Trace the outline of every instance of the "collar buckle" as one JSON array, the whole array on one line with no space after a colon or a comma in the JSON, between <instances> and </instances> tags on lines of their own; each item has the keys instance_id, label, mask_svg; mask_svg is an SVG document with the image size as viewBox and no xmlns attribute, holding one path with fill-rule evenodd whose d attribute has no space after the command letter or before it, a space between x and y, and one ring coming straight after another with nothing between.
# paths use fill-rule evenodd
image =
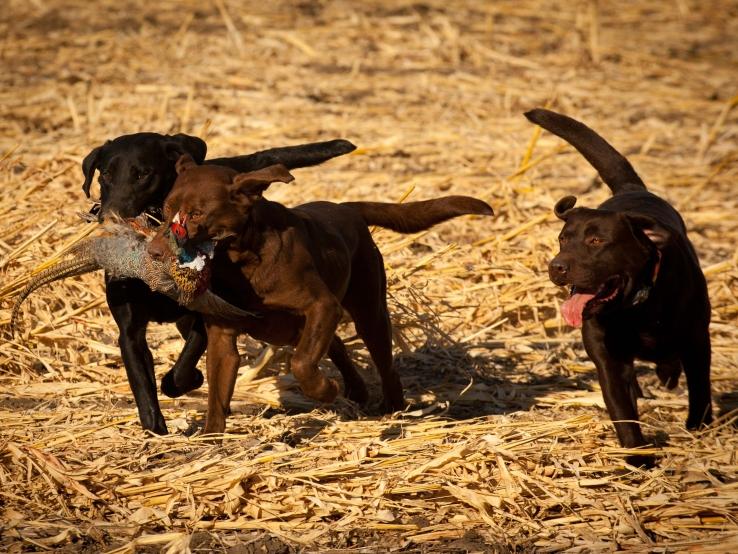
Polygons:
<instances>
[{"instance_id":1,"label":"collar buckle","mask_svg":"<svg viewBox=\"0 0 738 554\"><path fill-rule=\"evenodd\" d=\"M657 255L652 274L650 284L642 286L635 294L631 304L632 306L636 306L646 301L649 297L650 293L654 286L659 273L662 257L661 251L657 249Z\"/></svg>"}]
</instances>

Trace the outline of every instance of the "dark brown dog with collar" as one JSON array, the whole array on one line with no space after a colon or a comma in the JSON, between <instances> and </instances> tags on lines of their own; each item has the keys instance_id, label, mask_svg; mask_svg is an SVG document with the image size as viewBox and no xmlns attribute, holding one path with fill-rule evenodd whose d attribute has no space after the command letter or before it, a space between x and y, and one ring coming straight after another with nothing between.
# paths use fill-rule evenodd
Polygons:
<instances>
[{"instance_id":1,"label":"dark brown dog with collar","mask_svg":"<svg viewBox=\"0 0 738 554\"><path fill-rule=\"evenodd\" d=\"M339 385L319 370L318 363L327 352L343 375L346 396L362 404L368 396L365 385L335 331L345 309L349 313L381 376L385 409L392 412L404 408L402 386L392 360L391 326L386 301L386 281L383 260L367 226L375 225L406 233L421 231L450 218L466 214L492 215L492 210L484 201L460 195L404 204L364 202L311 202L291 209L261 196L273 181L290 182L294 177L281 164L245 174L219 166L199 166L187 155L177 161L178 178L164 205L165 226L150 243L149 253L159 259L169 254L171 234L182 244L215 240L217 244L212 267L212 289L232 304L258 315L233 322L206 316L207 346L208 411L204 433L223 433L239 362L236 339L242 332L272 344L295 346L290 368L307 396L326 403L335 400Z\"/></svg>"},{"instance_id":2,"label":"dark brown dog with collar","mask_svg":"<svg viewBox=\"0 0 738 554\"><path fill-rule=\"evenodd\" d=\"M682 370L686 376L689 395L688 428L695 429L712 421L710 374L711 353L709 329L710 309L706 282L681 216L669 203L649 192L629 162L600 136L580 122L548 110L537 109L525 114L528 119L571 143L593 165L614 195L595 209L575 208L576 197L568 196L558 201L553 211L565 224L559 236L560 252L549 264L549 275L554 284L571 286L571 295L561 308L567 324L582 326L582 337L586 351L595 364L607 408L622 446L630 448L647 445L638 420L637 399L641 394L633 368L634 358L655 362L660 381L669 388L676 387ZM654 462L650 456L631 456L631 463L648 465Z\"/></svg>"}]
</instances>

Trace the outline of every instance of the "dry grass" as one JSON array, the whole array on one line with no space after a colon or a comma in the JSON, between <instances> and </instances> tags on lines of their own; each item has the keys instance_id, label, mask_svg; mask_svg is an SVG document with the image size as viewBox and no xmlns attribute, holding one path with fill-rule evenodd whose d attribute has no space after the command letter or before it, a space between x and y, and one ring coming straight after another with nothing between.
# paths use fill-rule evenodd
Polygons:
<instances>
[{"instance_id":1,"label":"dry grass","mask_svg":"<svg viewBox=\"0 0 738 554\"><path fill-rule=\"evenodd\" d=\"M738 396L738 231L736 227L738 112L738 1L658 1L623 4L609 1L460 3L375 0L364 2L187 2L12 0L0 14L0 219L1 325L7 325L13 292L31 270L89 231L75 214L89 206L81 194L81 157L107 138L134 131L187 132L207 137L211 156L235 154L279 144L345 136L361 146L357 154L297 173L297 183L272 187L268 196L290 205L313 199L398 199L411 188L413 200L451 192L475 194L493 203L496 218L456 220L414 238L376 232L388 266L399 365L411 406L406 414L383 419L343 402L320 410L305 400L284 370L286 353L243 340L243 349L253 357L266 353L259 376L245 365L222 447L180 434L204 409L204 390L180 400L161 399L172 435L152 438L141 431L116 345L117 331L106 307L100 273L52 286L33 297L26 308L23 337L12 338L4 326L0 355L0 547L5 551L185 551L278 552L293 548L311 552L386 551L727 551L738 546L738 442L735 425ZM643 421L663 446L658 468L646 472L625 465L577 332L562 326L556 310L563 293L547 281L545 270L559 226L549 211L560 195L578 194L583 205L595 205L608 195L582 158L549 134L538 136L520 113L548 103L589 123L629 156L648 184L682 210L708 277L713 308L714 400L724 419L704 433L685 432L686 390L663 391L649 368L643 367ZM171 366L182 345L173 326L154 326L149 333L159 375ZM370 366L361 344L352 340L350 349L363 368Z\"/></svg>"}]
</instances>

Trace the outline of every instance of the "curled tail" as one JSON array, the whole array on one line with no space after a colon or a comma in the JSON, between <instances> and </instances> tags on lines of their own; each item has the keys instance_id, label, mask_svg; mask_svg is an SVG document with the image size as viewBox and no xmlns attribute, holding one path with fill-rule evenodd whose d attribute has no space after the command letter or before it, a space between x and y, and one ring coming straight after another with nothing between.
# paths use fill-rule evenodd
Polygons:
<instances>
[{"instance_id":1,"label":"curled tail","mask_svg":"<svg viewBox=\"0 0 738 554\"><path fill-rule=\"evenodd\" d=\"M487 203L475 198L464 196L449 196L441 198L404 203L362 202L347 202L342 204L357 209L368 225L375 225L403 233L415 233L429 228L434 225L458 216L470 214L487 215L493 215L493 210Z\"/></svg>"},{"instance_id":2,"label":"curled tail","mask_svg":"<svg viewBox=\"0 0 738 554\"><path fill-rule=\"evenodd\" d=\"M83 257L61 262L41 272L31 279L24 289L20 292L15 301L12 311L10 325L11 334L15 331L22 303L36 290L41 287L56 281L75 276L82 275L102 268L94 259L87 257Z\"/></svg>"},{"instance_id":3,"label":"curled tail","mask_svg":"<svg viewBox=\"0 0 738 554\"><path fill-rule=\"evenodd\" d=\"M534 109L524 114L527 119L565 140L577 149L598 172L602 179L607 184L614 194L631 191L647 190L645 185L628 160L593 130L582 123L571 118L546 109Z\"/></svg>"}]
</instances>

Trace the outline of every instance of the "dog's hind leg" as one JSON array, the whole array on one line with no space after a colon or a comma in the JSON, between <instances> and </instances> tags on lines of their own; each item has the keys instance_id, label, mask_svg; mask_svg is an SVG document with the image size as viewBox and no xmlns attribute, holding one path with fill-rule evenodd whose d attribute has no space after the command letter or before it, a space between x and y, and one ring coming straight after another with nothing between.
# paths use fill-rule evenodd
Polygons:
<instances>
[{"instance_id":1,"label":"dog's hind leg","mask_svg":"<svg viewBox=\"0 0 738 554\"><path fill-rule=\"evenodd\" d=\"M341 338L336 335L334 335L328 351L328 356L335 365L342 375L344 383L344 393L347 398L361 405L365 403L368 398L368 394L366 386L361 376L357 371L355 366L352 361Z\"/></svg>"},{"instance_id":2,"label":"dog's hind leg","mask_svg":"<svg viewBox=\"0 0 738 554\"><path fill-rule=\"evenodd\" d=\"M201 316L194 314L188 314L177 320L176 325L180 333L185 340L185 345L173 367L162 378L161 387L162 393L171 398L176 398L200 387L204 381L203 373L195 366L206 349L207 343L207 336Z\"/></svg>"},{"instance_id":3,"label":"dog's hind leg","mask_svg":"<svg viewBox=\"0 0 738 554\"><path fill-rule=\"evenodd\" d=\"M225 432L226 418L230 412L230 404L234 389L240 359L236 342L238 335L236 331L230 328L222 327L214 323L208 323L207 331L208 349L206 364L208 384L208 406L204 434L216 434Z\"/></svg>"},{"instance_id":4,"label":"dog's hind leg","mask_svg":"<svg viewBox=\"0 0 738 554\"><path fill-rule=\"evenodd\" d=\"M380 375L384 398L384 408L386 412L390 413L404 409L405 405L401 380L393 365L391 327L389 316L385 305L358 312L353 313L354 320L357 332L364 342Z\"/></svg>"},{"instance_id":5,"label":"dog's hind leg","mask_svg":"<svg viewBox=\"0 0 738 554\"><path fill-rule=\"evenodd\" d=\"M706 329L703 336L688 345L681 357L687 382L689 401L689 411L686 425L688 429L696 429L703 425L708 425L713 421L712 411L710 373L711 353L709 333Z\"/></svg>"},{"instance_id":6,"label":"dog's hind leg","mask_svg":"<svg viewBox=\"0 0 738 554\"><path fill-rule=\"evenodd\" d=\"M385 412L390 413L404 409L405 405L402 385L399 375L393 366L391 323L387 307L386 292L386 279L381 255L372 242L372 251L358 254L366 260L372 260L362 270L353 273L343 304L352 317L358 334L364 342L380 375L383 391Z\"/></svg>"}]
</instances>

